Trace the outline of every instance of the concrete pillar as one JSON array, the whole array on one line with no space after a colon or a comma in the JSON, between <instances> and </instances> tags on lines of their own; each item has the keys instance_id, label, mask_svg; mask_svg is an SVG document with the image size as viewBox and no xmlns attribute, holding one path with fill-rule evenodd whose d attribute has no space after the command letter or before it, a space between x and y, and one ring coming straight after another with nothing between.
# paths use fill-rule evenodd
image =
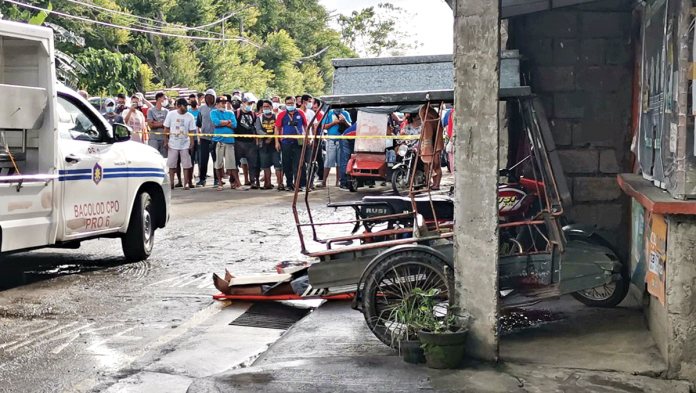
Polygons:
<instances>
[{"instance_id":1,"label":"concrete pillar","mask_svg":"<svg viewBox=\"0 0 696 393\"><path fill-rule=\"evenodd\" d=\"M455 114L454 122L455 142L455 279L456 301L459 306L469 312L473 318L468 337L467 351L470 356L486 360L496 360L498 356L498 277L497 194L499 142L498 137L498 97L499 83L498 70L500 45L499 38L499 2L480 0L456 0L454 6L455 21L454 26Z\"/></svg>"}]
</instances>

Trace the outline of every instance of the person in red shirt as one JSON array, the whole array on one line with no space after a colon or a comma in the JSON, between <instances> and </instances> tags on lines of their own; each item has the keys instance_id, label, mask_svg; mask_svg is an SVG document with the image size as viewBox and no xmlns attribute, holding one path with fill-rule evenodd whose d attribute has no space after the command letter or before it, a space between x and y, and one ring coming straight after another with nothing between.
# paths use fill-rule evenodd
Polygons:
<instances>
[{"instance_id":1,"label":"person in red shirt","mask_svg":"<svg viewBox=\"0 0 696 393\"><path fill-rule=\"evenodd\" d=\"M302 150L302 146L298 139L294 138L278 138L276 141L276 149L281 152L283 169L286 179L286 190L290 191L294 191L295 180L297 179ZM295 99L289 95L285 100L286 110L279 113L276 119L275 130L276 135L290 136L295 135L302 135L304 130L307 126L307 120L304 113L295 107Z\"/></svg>"}]
</instances>

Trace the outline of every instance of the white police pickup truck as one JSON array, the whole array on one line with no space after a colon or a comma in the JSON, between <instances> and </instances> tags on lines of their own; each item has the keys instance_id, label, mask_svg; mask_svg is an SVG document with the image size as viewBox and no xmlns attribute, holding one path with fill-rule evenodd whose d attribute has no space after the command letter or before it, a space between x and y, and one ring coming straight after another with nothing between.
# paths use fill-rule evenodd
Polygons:
<instances>
[{"instance_id":1,"label":"white police pickup truck","mask_svg":"<svg viewBox=\"0 0 696 393\"><path fill-rule=\"evenodd\" d=\"M168 221L171 190L164 159L154 148L130 140L130 129L124 125L110 125L88 102L73 91L56 82L52 29L7 21L0 21L0 254L46 247L76 247L84 240L106 237L120 238L126 258L132 261L145 260L152 252L155 229L164 227Z\"/></svg>"}]
</instances>

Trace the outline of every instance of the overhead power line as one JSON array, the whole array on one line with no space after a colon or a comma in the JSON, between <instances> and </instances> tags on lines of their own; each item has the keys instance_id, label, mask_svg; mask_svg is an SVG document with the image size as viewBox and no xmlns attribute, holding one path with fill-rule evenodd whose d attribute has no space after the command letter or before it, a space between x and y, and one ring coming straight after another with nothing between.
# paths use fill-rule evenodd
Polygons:
<instances>
[{"instance_id":1,"label":"overhead power line","mask_svg":"<svg viewBox=\"0 0 696 393\"><path fill-rule=\"evenodd\" d=\"M178 34L167 33L159 31L155 31L147 29L134 28L134 27L119 25L87 18L47 9L13 0L3 0L6 2L14 4L24 8L28 8L71 19L79 20L84 22L93 23L109 27L123 29L131 31L175 38L183 38L201 41L230 41L245 42L260 48L260 46L243 37L224 38L214 37L209 37L193 36Z\"/></svg>"},{"instance_id":2,"label":"overhead power line","mask_svg":"<svg viewBox=\"0 0 696 393\"><path fill-rule=\"evenodd\" d=\"M205 28L219 24L232 17L249 8L257 7L257 4L251 4L232 12L213 22L198 26L189 27L175 24L147 17L139 16L116 10L110 9L93 4L77 0L67 0L69 2L87 7L92 8L111 13L139 19L144 21L156 23L162 25L162 27L145 25L143 27L152 28L169 28L178 30L193 31L199 31L211 34L222 35L221 33L205 30Z\"/></svg>"},{"instance_id":3,"label":"overhead power line","mask_svg":"<svg viewBox=\"0 0 696 393\"><path fill-rule=\"evenodd\" d=\"M120 11L106 8L97 5L76 0L66 0L72 3L110 13L124 16L158 24L162 26L152 26L146 23L135 21L142 27L149 28L149 29L153 28L157 29L168 28L175 30L194 30L217 35L221 35L221 33L214 32L202 29L201 27L189 27L178 25L168 22L158 20L152 18L135 15Z\"/></svg>"}]
</instances>

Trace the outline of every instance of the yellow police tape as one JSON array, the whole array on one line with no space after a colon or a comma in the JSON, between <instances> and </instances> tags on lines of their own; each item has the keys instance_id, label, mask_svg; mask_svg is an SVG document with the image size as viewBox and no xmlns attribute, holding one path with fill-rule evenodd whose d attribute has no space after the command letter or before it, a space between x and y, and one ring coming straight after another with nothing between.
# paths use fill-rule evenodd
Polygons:
<instances>
[{"instance_id":1,"label":"yellow police tape","mask_svg":"<svg viewBox=\"0 0 696 393\"><path fill-rule=\"evenodd\" d=\"M421 135L397 135L375 136L351 136L339 135L335 136L323 135L309 135L308 139L345 139L349 140L360 139L397 139L401 140L412 139L419 139ZM305 135L280 135L268 134L264 135L244 134L203 134L190 133L185 136L221 137L225 138L229 137L240 138L256 138L305 139ZM155 135L167 135L167 133L157 132L149 132L135 131L132 133Z\"/></svg>"}]
</instances>

